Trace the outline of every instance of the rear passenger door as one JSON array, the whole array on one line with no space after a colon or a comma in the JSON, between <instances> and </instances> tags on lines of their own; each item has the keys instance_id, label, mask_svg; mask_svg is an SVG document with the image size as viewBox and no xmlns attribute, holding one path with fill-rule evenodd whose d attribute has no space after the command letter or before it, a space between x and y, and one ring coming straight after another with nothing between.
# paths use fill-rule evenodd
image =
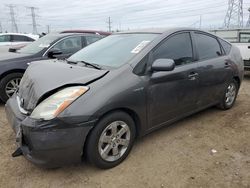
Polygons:
<instances>
[{"instance_id":1,"label":"rear passenger door","mask_svg":"<svg viewBox=\"0 0 250 188\"><path fill-rule=\"evenodd\" d=\"M204 107L210 105L219 101L222 96L227 82L229 82L233 75L232 70L230 67L230 62L227 56L224 52L217 38L213 36L206 33L200 32L192 32L195 43L198 61L197 65L198 67L198 72L199 84L198 90L199 95L198 98L198 107Z\"/></svg>"}]
</instances>

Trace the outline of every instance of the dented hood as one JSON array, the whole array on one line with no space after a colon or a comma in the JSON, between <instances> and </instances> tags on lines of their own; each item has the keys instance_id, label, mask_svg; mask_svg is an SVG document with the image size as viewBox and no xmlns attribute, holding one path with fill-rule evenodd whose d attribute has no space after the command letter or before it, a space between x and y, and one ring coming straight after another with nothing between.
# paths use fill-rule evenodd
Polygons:
<instances>
[{"instance_id":1,"label":"dented hood","mask_svg":"<svg viewBox=\"0 0 250 188\"><path fill-rule=\"evenodd\" d=\"M85 85L102 77L109 71L105 70L99 70L91 68L83 67L75 65L71 65L60 61L47 60L49 61L44 61L32 63L26 71L22 79L18 93L21 100L21 104L24 109L30 111L34 109L37 105L37 103L41 100L43 96L60 88L69 85Z\"/></svg>"}]
</instances>

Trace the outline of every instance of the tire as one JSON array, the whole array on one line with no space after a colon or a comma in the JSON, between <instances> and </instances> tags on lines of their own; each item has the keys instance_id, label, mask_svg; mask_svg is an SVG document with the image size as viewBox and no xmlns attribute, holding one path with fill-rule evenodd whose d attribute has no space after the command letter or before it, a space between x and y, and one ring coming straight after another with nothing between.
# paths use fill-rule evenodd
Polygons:
<instances>
[{"instance_id":1,"label":"tire","mask_svg":"<svg viewBox=\"0 0 250 188\"><path fill-rule=\"evenodd\" d=\"M227 110L232 108L236 100L239 88L239 85L237 81L233 79L228 85L227 83L227 86L224 92L223 97L219 105L218 106L219 108L223 110ZM231 89L231 90L235 90L234 91L231 95L229 93L231 92L229 91L230 87L230 86L234 88L235 89ZM228 97L229 95L232 97L229 101Z\"/></svg>"},{"instance_id":2,"label":"tire","mask_svg":"<svg viewBox=\"0 0 250 188\"><path fill-rule=\"evenodd\" d=\"M131 150L135 139L135 132L136 134L135 124L132 118L126 113L121 111L117 111L104 116L94 128L90 134L87 141L86 148L85 153L86 151L87 160L94 165L99 168L103 169L107 169L112 168L118 165L127 157ZM105 150L107 151L105 155Z\"/></svg>"},{"instance_id":3,"label":"tire","mask_svg":"<svg viewBox=\"0 0 250 188\"><path fill-rule=\"evenodd\" d=\"M22 73L12 73L10 74L9 74L2 78L2 80L0 82L0 98L4 103L8 100L10 96L14 94L15 93L10 94L12 93L7 94L6 91L6 87L9 86L14 85L9 82L14 81L15 83L15 89L17 89L20 83L20 81L23 75ZM14 86L13 87L14 89Z\"/></svg>"}]
</instances>

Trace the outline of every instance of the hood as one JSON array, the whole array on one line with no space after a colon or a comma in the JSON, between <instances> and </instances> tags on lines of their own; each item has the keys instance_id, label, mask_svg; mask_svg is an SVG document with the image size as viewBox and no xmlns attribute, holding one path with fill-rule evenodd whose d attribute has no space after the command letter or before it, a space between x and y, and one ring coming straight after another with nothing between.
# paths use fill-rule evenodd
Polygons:
<instances>
[{"instance_id":1,"label":"hood","mask_svg":"<svg viewBox=\"0 0 250 188\"><path fill-rule=\"evenodd\" d=\"M26 110L31 111L37 106L38 102L46 96L57 89L61 88L68 85L85 85L100 78L105 75L109 71L105 70L98 70L96 69L67 64L60 61L46 60L48 61L42 61L31 64L26 71L22 79L18 93L18 94L21 99L22 103L22 107Z\"/></svg>"},{"instance_id":2,"label":"hood","mask_svg":"<svg viewBox=\"0 0 250 188\"><path fill-rule=\"evenodd\" d=\"M15 53L11 52L2 52L4 53L0 53L0 64L3 63L5 63L11 61L18 61L26 59L31 57L32 56L34 55L28 54Z\"/></svg>"}]
</instances>

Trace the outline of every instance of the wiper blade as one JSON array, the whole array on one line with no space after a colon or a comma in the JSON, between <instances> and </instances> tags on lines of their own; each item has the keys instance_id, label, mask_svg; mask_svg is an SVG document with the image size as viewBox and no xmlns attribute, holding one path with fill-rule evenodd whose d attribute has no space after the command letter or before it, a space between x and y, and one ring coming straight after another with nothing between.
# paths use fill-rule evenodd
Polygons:
<instances>
[{"instance_id":1,"label":"wiper blade","mask_svg":"<svg viewBox=\"0 0 250 188\"><path fill-rule=\"evenodd\" d=\"M77 62L71 61L70 61L67 59L65 59L68 64L77 64Z\"/></svg>"},{"instance_id":2,"label":"wiper blade","mask_svg":"<svg viewBox=\"0 0 250 188\"><path fill-rule=\"evenodd\" d=\"M86 66L90 66L96 69L101 70L102 69L101 66L100 66L96 64L90 63L83 61L79 61L75 63L80 63L78 62L85 64Z\"/></svg>"},{"instance_id":3,"label":"wiper blade","mask_svg":"<svg viewBox=\"0 0 250 188\"><path fill-rule=\"evenodd\" d=\"M67 63L70 64L75 64L82 63L86 66L90 66L96 69L101 70L102 70L102 67L96 64L90 63L83 61L70 61L66 59Z\"/></svg>"}]
</instances>

